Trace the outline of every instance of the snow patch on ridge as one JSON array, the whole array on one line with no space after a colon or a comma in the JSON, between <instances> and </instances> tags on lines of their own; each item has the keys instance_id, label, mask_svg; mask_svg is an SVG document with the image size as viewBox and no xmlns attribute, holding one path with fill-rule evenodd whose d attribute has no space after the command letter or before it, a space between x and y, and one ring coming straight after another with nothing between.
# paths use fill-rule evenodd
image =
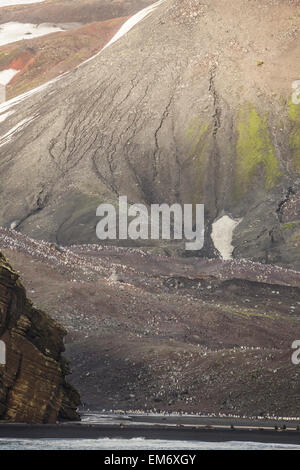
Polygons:
<instances>
[{"instance_id":1,"label":"snow patch on ridge","mask_svg":"<svg viewBox=\"0 0 300 470\"><path fill-rule=\"evenodd\" d=\"M7 70L0 71L0 84L3 85L7 85L12 79L19 71L14 69L5 69Z\"/></svg>"},{"instance_id":2,"label":"snow patch on ridge","mask_svg":"<svg viewBox=\"0 0 300 470\"><path fill-rule=\"evenodd\" d=\"M122 37L128 32L137 24L156 9L159 5L163 3L165 0L159 0L159 1L142 10L133 16L128 20L124 23L120 29L115 35L106 45L102 50L102 51L111 45Z\"/></svg>"},{"instance_id":3,"label":"snow patch on ridge","mask_svg":"<svg viewBox=\"0 0 300 470\"><path fill-rule=\"evenodd\" d=\"M219 252L223 260L231 260L234 248L232 244L233 233L235 228L238 226L242 219L235 220L231 218L227 215L226 215L216 220L212 225L212 232L211 237L215 247Z\"/></svg>"},{"instance_id":4,"label":"snow patch on ridge","mask_svg":"<svg viewBox=\"0 0 300 470\"><path fill-rule=\"evenodd\" d=\"M166 0L159 0L159 1L147 7L134 15L130 18L123 24L119 30L107 44L96 54L80 64L76 67L78 68L94 59L94 58L98 56L107 48L117 41L126 34L137 24L141 21L151 13L161 4Z\"/></svg>"},{"instance_id":5,"label":"snow patch on ridge","mask_svg":"<svg viewBox=\"0 0 300 470\"><path fill-rule=\"evenodd\" d=\"M34 120L34 118L26 118L21 121L15 126L11 129L4 135L0 138L0 147L4 145L10 141L16 132L22 129L28 125L28 124ZM0 118L1 120L1 115Z\"/></svg>"},{"instance_id":6,"label":"snow patch on ridge","mask_svg":"<svg viewBox=\"0 0 300 470\"><path fill-rule=\"evenodd\" d=\"M67 72L38 87L22 94L5 102L1 105L0 106L0 122L3 122L10 115L14 113L14 111L7 112L7 110L11 108L15 105L29 97L47 88L50 84L54 83L59 80L69 72Z\"/></svg>"},{"instance_id":7,"label":"snow patch on ridge","mask_svg":"<svg viewBox=\"0 0 300 470\"><path fill-rule=\"evenodd\" d=\"M9 116L10 114L11 116L12 112L9 112L5 113L1 115L0 116L0 123L5 121Z\"/></svg>"},{"instance_id":8,"label":"snow patch on ridge","mask_svg":"<svg viewBox=\"0 0 300 470\"><path fill-rule=\"evenodd\" d=\"M40 3L46 1L44 0L0 0L0 8L2 7L18 5L23 5L27 4Z\"/></svg>"}]
</instances>

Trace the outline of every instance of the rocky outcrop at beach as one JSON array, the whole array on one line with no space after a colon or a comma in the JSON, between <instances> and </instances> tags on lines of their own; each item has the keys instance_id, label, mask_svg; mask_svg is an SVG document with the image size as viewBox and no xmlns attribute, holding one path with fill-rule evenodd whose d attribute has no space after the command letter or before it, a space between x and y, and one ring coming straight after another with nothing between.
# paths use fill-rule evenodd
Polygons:
<instances>
[{"instance_id":1,"label":"rocky outcrop at beach","mask_svg":"<svg viewBox=\"0 0 300 470\"><path fill-rule=\"evenodd\" d=\"M2 359L0 366L0 420L29 423L54 423L59 419L79 420L76 409L80 402L79 395L77 391L65 381L65 377L69 372L68 361L61 355L64 350L63 339L67 331L43 312L35 308L27 298L25 290L19 279L18 275L10 266L0 252L0 334L1 346L5 345L5 355Z\"/></svg>"}]
</instances>

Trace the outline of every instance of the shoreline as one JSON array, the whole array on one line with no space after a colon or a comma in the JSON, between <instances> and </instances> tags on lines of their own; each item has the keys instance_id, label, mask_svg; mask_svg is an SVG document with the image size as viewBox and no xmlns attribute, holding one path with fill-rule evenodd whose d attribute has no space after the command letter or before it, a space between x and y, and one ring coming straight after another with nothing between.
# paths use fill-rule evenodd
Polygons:
<instances>
[{"instance_id":1,"label":"shoreline","mask_svg":"<svg viewBox=\"0 0 300 470\"><path fill-rule=\"evenodd\" d=\"M0 422L0 439L102 439L106 438L115 439L132 439L137 438L181 441L222 442L232 441L300 445L300 434L298 422L258 420L221 418L162 416L138 416L128 415L122 416L98 415L98 422L88 422L91 417L96 418L97 414L84 416L85 422L68 422L56 424L41 424L35 425Z\"/></svg>"}]
</instances>

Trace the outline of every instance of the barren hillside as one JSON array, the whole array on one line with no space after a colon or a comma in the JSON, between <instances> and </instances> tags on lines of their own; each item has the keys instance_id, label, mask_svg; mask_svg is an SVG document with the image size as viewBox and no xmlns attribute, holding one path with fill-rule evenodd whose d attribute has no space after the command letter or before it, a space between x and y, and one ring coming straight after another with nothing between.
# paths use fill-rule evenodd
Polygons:
<instances>
[{"instance_id":1,"label":"barren hillside","mask_svg":"<svg viewBox=\"0 0 300 470\"><path fill-rule=\"evenodd\" d=\"M299 145L300 107L292 102L292 83L298 79L300 1L238 0L231 4L224 0L165 0L121 39L92 60L29 97L0 107L1 133L1 147L0 224L13 227L33 237L65 244L95 242L96 208L102 201L115 201L118 195L126 194L130 201L150 204L156 202L205 203L208 235L205 253L211 254L209 235L212 221L225 214L243 219L234 232L234 256L300 268Z\"/></svg>"},{"instance_id":2,"label":"barren hillside","mask_svg":"<svg viewBox=\"0 0 300 470\"><path fill-rule=\"evenodd\" d=\"M299 367L291 364L292 342L300 336L299 310L300 300L299 273L249 262L190 259L186 260L152 255L134 249L97 246L73 246L68 249L30 239L13 231L0 230L0 248L21 273L29 295L37 306L43 309L67 328L66 353L72 364L73 373L68 379L79 389L85 409L155 410L221 413L254 416L299 416Z\"/></svg>"}]
</instances>

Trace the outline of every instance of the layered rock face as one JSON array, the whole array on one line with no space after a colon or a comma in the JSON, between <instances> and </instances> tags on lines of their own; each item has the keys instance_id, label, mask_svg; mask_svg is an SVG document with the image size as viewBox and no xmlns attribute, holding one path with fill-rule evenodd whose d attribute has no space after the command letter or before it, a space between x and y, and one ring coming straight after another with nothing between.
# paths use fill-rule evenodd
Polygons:
<instances>
[{"instance_id":1,"label":"layered rock face","mask_svg":"<svg viewBox=\"0 0 300 470\"><path fill-rule=\"evenodd\" d=\"M125 36L92 60L20 103L1 108L1 147L0 224L13 227L33 237L65 244L97 241L95 231L97 206L102 202L116 202L118 195L127 195L130 202L157 203L204 203L206 207L207 243L203 255L211 255L209 237L213 221L225 214L242 220L233 234L234 256L300 268L300 106L292 100L294 82L299 79L300 1L238 0L230 4L224 0L166 0L159 4L152 14L138 24Z\"/></svg>"},{"instance_id":2,"label":"layered rock face","mask_svg":"<svg viewBox=\"0 0 300 470\"><path fill-rule=\"evenodd\" d=\"M63 341L66 331L44 313L34 308L26 296L25 290L18 278L18 276L11 268L4 257L0 253L0 334L1 346L5 345L5 364L0 364L0 419L14 422L37 423L55 423L57 419L66 419L75 420L79 419L76 409L80 402L78 392L65 381L65 376L68 372L68 362L60 355L64 349Z\"/></svg>"}]
</instances>

